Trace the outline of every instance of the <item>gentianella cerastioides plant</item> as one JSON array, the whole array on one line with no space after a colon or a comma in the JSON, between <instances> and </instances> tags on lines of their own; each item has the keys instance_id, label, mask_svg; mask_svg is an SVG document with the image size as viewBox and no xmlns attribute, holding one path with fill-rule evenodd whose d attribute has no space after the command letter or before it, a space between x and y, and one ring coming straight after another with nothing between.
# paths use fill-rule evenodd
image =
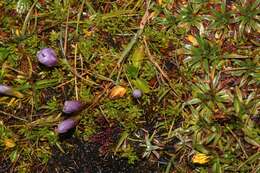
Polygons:
<instances>
[{"instance_id":1,"label":"gentianella cerastioides plant","mask_svg":"<svg viewBox=\"0 0 260 173\"><path fill-rule=\"evenodd\" d=\"M64 103L62 112L69 118L66 118L58 124L58 128L57 126L56 131L57 132L60 134L68 132L69 130L75 128L78 123L80 119L80 115L79 114L82 110L84 106L81 101L77 100L66 100Z\"/></svg>"}]
</instances>

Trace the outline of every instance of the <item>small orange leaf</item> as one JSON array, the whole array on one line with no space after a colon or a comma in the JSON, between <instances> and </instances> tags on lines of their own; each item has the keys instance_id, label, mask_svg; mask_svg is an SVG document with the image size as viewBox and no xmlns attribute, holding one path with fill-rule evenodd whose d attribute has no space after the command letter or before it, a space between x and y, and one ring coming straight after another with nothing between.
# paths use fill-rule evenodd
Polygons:
<instances>
[{"instance_id":1,"label":"small orange leaf","mask_svg":"<svg viewBox=\"0 0 260 173\"><path fill-rule=\"evenodd\" d=\"M187 40L191 42L193 46L198 46L198 43L195 37L191 35L188 35L186 38Z\"/></svg>"},{"instance_id":2,"label":"small orange leaf","mask_svg":"<svg viewBox=\"0 0 260 173\"><path fill-rule=\"evenodd\" d=\"M15 143L12 139L5 139L4 142L6 150L7 149L15 147L16 144Z\"/></svg>"},{"instance_id":3,"label":"small orange leaf","mask_svg":"<svg viewBox=\"0 0 260 173\"><path fill-rule=\"evenodd\" d=\"M114 87L113 87L110 93L109 97L110 99L119 98L124 96L126 92L126 88L125 88L121 86L116 86Z\"/></svg>"}]
</instances>

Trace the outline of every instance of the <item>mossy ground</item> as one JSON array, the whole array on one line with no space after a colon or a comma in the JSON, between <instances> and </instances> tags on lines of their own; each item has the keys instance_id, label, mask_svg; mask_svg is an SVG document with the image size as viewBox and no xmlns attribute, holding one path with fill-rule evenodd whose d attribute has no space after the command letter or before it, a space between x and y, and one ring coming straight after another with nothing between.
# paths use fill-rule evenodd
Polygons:
<instances>
[{"instance_id":1,"label":"mossy ground","mask_svg":"<svg viewBox=\"0 0 260 173\"><path fill-rule=\"evenodd\" d=\"M260 58L259 39L260 25L259 0L224 1L182 0L178 1L170 0L99 0L78 0L42 0L36 1L28 0L0 1L0 83L14 87L23 97L0 95L0 172L157 172L260 172L260 130L259 126L260 94ZM58 123L66 117L61 113L64 100L80 100L85 103L86 109L74 116L80 117L80 121L76 128L64 135L59 135L54 131ZM38 63L36 56L37 52L44 47L51 47L57 52L59 64L53 68L48 68ZM126 94L122 97L114 99L109 98L112 87L119 85L126 89ZM140 99L133 98L131 94L134 89L140 89L144 93Z\"/></svg>"}]
</instances>

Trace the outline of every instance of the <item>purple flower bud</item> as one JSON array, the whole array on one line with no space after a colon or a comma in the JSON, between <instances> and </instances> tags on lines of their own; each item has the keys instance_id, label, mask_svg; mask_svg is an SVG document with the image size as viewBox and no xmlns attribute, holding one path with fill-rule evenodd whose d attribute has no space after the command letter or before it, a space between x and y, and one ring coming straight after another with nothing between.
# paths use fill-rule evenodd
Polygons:
<instances>
[{"instance_id":1,"label":"purple flower bud","mask_svg":"<svg viewBox=\"0 0 260 173\"><path fill-rule=\"evenodd\" d=\"M142 94L141 90L137 89L135 89L132 94L134 98L139 98L143 95Z\"/></svg>"},{"instance_id":2,"label":"purple flower bud","mask_svg":"<svg viewBox=\"0 0 260 173\"><path fill-rule=\"evenodd\" d=\"M3 84L0 84L0 95L14 96L20 98L24 97L23 96L23 94L17 91L11 87Z\"/></svg>"},{"instance_id":3,"label":"purple flower bud","mask_svg":"<svg viewBox=\"0 0 260 173\"><path fill-rule=\"evenodd\" d=\"M51 48L45 48L41 49L41 50L37 52L37 57L39 62L48 67L52 67L56 65L57 65L57 57L55 51Z\"/></svg>"},{"instance_id":4,"label":"purple flower bud","mask_svg":"<svg viewBox=\"0 0 260 173\"><path fill-rule=\"evenodd\" d=\"M13 89L12 88L8 86L1 84L0 85L0 94L5 94L9 92L11 92L9 91Z\"/></svg>"},{"instance_id":5,"label":"purple flower bud","mask_svg":"<svg viewBox=\"0 0 260 173\"><path fill-rule=\"evenodd\" d=\"M64 133L68 132L68 131L76 126L76 122L72 119L67 119L59 123L57 129L55 130L59 133Z\"/></svg>"},{"instance_id":6,"label":"purple flower bud","mask_svg":"<svg viewBox=\"0 0 260 173\"><path fill-rule=\"evenodd\" d=\"M70 101L65 101L63 109L63 112L67 114L73 113L79 111L82 107L82 103L80 101L74 100L68 100Z\"/></svg>"}]
</instances>

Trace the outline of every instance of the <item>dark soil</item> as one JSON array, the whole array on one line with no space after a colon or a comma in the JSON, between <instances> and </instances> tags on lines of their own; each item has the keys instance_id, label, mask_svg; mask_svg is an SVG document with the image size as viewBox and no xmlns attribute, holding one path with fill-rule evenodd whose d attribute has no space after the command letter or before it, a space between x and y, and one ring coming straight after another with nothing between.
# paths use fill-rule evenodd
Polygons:
<instances>
[{"instance_id":1,"label":"dark soil","mask_svg":"<svg viewBox=\"0 0 260 173\"><path fill-rule=\"evenodd\" d=\"M160 171L156 163L151 163L145 160L143 161L139 161L135 164L132 165L128 164L127 160L110 154L106 156L100 156L99 151L100 146L95 143L85 142L75 138L70 138L67 142L72 145L71 148L63 148L66 153L62 153L58 148L54 148L52 157L48 163L48 170L47 172L51 173L55 172L56 173L159 173Z\"/></svg>"},{"instance_id":2,"label":"dark soil","mask_svg":"<svg viewBox=\"0 0 260 173\"><path fill-rule=\"evenodd\" d=\"M11 172L9 171L11 167L11 161L8 159L4 159L0 158L0 173L2 173Z\"/></svg>"}]
</instances>

